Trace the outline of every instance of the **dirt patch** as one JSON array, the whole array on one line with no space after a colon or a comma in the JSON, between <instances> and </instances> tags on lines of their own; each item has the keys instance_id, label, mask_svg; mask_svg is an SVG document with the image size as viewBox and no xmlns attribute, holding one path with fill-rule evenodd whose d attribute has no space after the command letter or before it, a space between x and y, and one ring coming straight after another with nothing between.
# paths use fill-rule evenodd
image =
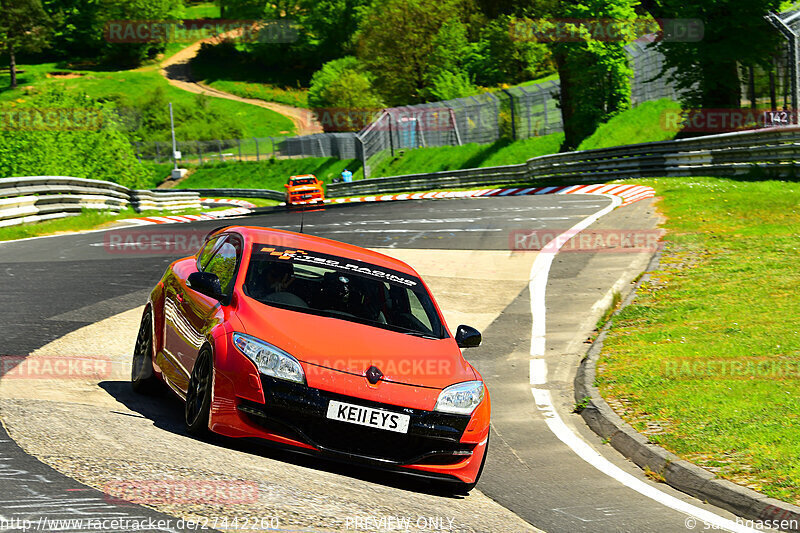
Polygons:
<instances>
[{"instance_id":1,"label":"dirt patch","mask_svg":"<svg viewBox=\"0 0 800 533\"><path fill-rule=\"evenodd\" d=\"M46 74L47 79L48 78L64 79L68 79L81 78L86 74L66 71L53 71L55 72L50 72Z\"/></svg>"}]
</instances>

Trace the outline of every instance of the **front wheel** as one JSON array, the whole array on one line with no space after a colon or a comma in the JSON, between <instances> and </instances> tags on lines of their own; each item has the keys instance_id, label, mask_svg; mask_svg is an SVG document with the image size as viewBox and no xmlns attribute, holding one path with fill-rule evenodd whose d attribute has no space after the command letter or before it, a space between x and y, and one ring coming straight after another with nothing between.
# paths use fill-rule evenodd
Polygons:
<instances>
[{"instance_id":1,"label":"front wheel","mask_svg":"<svg viewBox=\"0 0 800 533\"><path fill-rule=\"evenodd\" d=\"M192 371L187 391L185 409L185 421L188 433L199 438L207 437L209 433L208 429L213 377L213 365L211 351L205 347L199 354Z\"/></svg>"},{"instance_id":2,"label":"front wheel","mask_svg":"<svg viewBox=\"0 0 800 533\"><path fill-rule=\"evenodd\" d=\"M158 385L158 380L154 373L152 358L153 347L152 322L152 313L148 308L143 315L134 350L132 363L131 380L132 389L136 392L142 394L146 394L154 392Z\"/></svg>"}]
</instances>

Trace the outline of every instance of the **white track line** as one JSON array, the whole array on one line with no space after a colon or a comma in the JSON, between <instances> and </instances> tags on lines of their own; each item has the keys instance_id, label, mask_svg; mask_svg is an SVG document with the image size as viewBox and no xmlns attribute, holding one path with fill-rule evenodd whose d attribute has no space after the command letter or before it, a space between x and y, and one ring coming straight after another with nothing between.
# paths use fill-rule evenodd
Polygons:
<instances>
[{"instance_id":1,"label":"white track line","mask_svg":"<svg viewBox=\"0 0 800 533\"><path fill-rule=\"evenodd\" d=\"M757 531L681 500L663 492L614 465L583 440L566 425L556 411L549 390L532 387L531 391L537 407L544 417L548 427L558 439L569 447L582 459L597 469L635 491L665 506L707 523L710 527L736 532L753 532ZM554 244L548 246L553 252L539 253L532 266L529 281L529 289L531 297L532 329L530 353L533 358L530 364L530 381L532 385L544 385L546 381L546 365L544 360L539 358L545 354L545 317L546 313L545 298L545 291L550 268L555 254L569 239L621 204L623 199L610 195L613 203L581 221L570 229L555 238ZM704 524L697 524L703 530Z\"/></svg>"}]
</instances>

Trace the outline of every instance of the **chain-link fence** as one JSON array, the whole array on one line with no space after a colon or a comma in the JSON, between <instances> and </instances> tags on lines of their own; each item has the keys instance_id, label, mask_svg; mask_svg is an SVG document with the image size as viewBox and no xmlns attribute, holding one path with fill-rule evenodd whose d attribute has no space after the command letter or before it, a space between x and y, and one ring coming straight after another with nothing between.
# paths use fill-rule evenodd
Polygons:
<instances>
[{"instance_id":1,"label":"chain-link fence","mask_svg":"<svg viewBox=\"0 0 800 533\"><path fill-rule=\"evenodd\" d=\"M355 133L335 133L293 137L276 137L195 141L177 141L177 149L181 154L181 163L200 165L216 162L245 161L259 161L273 159L297 157L335 157L341 159L362 159L361 143ZM172 161L172 142L147 141L133 143L138 159L160 163Z\"/></svg>"},{"instance_id":2,"label":"chain-link fence","mask_svg":"<svg viewBox=\"0 0 800 533\"><path fill-rule=\"evenodd\" d=\"M559 104L560 82L555 80L535 84L523 85L478 96L390 109L386 110L379 119L358 133L364 148L362 158L365 176L399 149L429 146L458 145L469 143L490 143L503 138L515 140L539 136L564 131ZM638 43L632 43L626 47L634 72L632 80L632 102L635 106L647 101L663 98L678 99L678 92L666 76L659 76L664 63L663 55L653 47Z\"/></svg>"},{"instance_id":3,"label":"chain-link fence","mask_svg":"<svg viewBox=\"0 0 800 533\"><path fill-rule=\"evenodd\" d=\"M774 26L784 40L785 44L773 58L770 68L757 67L749 69L742 77L743 81L742 94L746 95L747 102L754 107L767 104L771 110L793 111L790 115L793 123L797 123L797 111L800 104L800 73L798 67L798 60L800 60L800 10L795 10L777 14L771 14L768 18L769 22Z\"/></svg>"}]
</instances>

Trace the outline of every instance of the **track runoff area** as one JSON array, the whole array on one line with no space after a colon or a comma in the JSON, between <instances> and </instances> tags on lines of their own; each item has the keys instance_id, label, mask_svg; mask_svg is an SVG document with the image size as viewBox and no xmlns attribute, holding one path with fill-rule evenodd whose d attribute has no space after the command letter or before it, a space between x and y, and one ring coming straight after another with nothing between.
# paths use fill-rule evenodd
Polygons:
<instances>
[{"instance_id":1,"label":"track runoff area","mask_svg":"<svg viewBox=\"0 0 800 533\"><path fill-rule=\"evenodd\" d=\"M157 528L168 530L218 529L340 531L683 531L702 528L749 532L743 520L650 480L587 429L573 408L571 380L595 323L615 290L624 289L645 267L658 243L657 219L647 194L634 201L599 190L568 194L510 194L436 200L368 201L302 212L277 211L225 221L297 231L302 221L304 232L382 251L410 263L429 285L451 329L464 322L483 331L484 345L464 353L483 375L492 394L492 439L486 469L477 488L466 497L447 496L425 481L234 441L197 441L184 433L181 404L168 395L146 399L129 392L130 357L146 295L172 260L193 253L192 244L223 222L213 221L119 229L0 244L4 376L0 383L0 487L0 520L93 519L170 520ZM72 522L73 530L91 528L88 522ZM29 372L12 372L25 363Z\"/></svg>"}]
</instances>

